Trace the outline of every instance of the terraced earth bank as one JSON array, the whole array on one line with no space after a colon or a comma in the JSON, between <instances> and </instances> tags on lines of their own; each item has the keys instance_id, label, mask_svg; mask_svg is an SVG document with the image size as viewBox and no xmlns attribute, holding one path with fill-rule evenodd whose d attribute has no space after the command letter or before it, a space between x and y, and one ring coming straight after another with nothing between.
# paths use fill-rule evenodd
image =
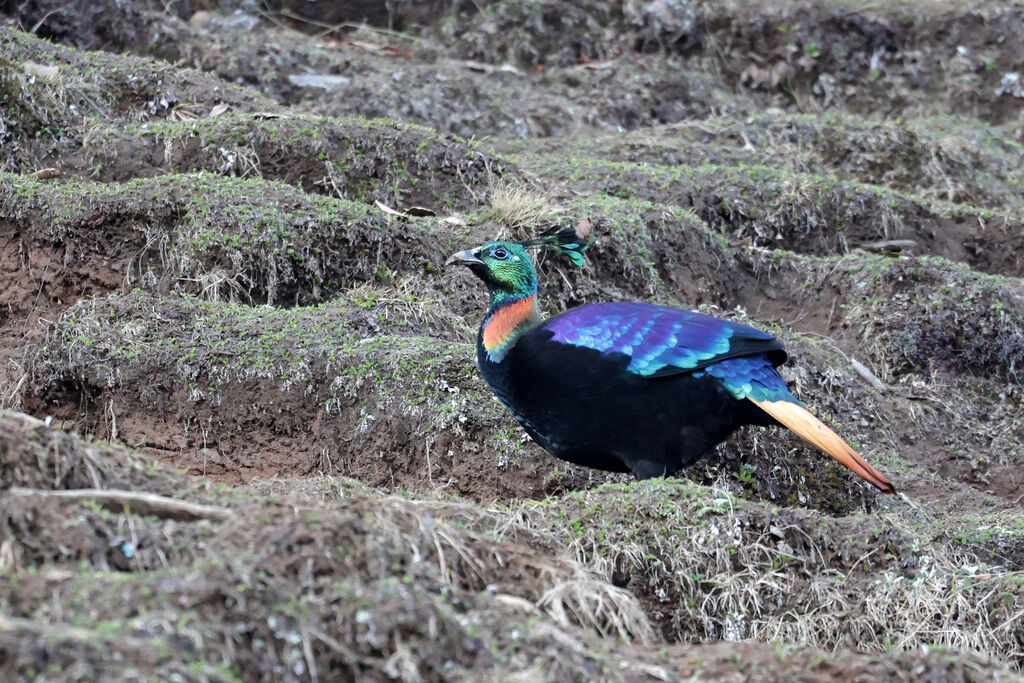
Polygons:
<instances>
[{"instance_id":1,"label":"terraced earth bank","mask_svg":"<svg viewBox=\"0 0 1024 683\"><path fill-rule=\"evenodd\" d=\"M1024 661L1024 3L928 2L437 2L55 2L0 2L0 679L165 680L1017 680ZM792 352L784 374L800 396L895 482L902 495L886 498L783 431L746 429L677 479L641 482L566 465L541 452L492 398L474 368L473 340L485 297L475 280L441 267L447 255L499 235L521 236L589 218L598 237L583 269L546 257L539 264L546 312L606 299L644 300L702 310L772 330Z\"/></svg>"}]
</instances>

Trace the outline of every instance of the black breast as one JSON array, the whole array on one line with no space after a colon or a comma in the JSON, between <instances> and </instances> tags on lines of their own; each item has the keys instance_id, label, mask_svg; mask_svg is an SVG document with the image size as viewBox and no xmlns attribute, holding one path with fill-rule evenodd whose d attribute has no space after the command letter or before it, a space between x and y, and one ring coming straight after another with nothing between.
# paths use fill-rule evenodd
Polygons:
<instances>
[{"instance_id":1,"label":"black breast","mask_svg":"<svg viewBox=\"0 0 1024 683\"><path fill-rule=\"evenodd\" d=\"M627 371L629 356L605 353L551 341L551 333L537 327L523 335L500 363L491 362L481 348L478 357L483 375L499 399L511 410L526 430L542 447L560 458L585 466L614 471L631 471L641 477L673 474L702 456L741 425L758 420L754 412L726 392L714 378L683 373L651 379Z\"/></svg>"}]
</instances>

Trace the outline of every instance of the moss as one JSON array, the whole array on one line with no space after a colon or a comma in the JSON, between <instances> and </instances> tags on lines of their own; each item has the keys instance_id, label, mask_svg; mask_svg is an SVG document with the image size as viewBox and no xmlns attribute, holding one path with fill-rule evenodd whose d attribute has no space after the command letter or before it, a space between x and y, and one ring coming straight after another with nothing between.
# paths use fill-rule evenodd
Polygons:
<instances>
[{"instance_id":1,"label":"moss","mask_svg":"<svg viewBox=\"0 0 1024 683\"><path fill-rule=\"evenodd\" d=\"M845 209L849 216L831 223L844 229L857 224L857 212L865 212L865 203L893 211L908 223L914 222L916 206L922 206L939 217L992 217L1017 223L1014 212L1005 213L1005 206L1017 206L1021 181L1014 142L998 147L997 141L1009 138L981 121L949 119L930 127L934 121L925 118L915 125L887 122L875 123L841 115L756 114L742 118L728 117L701 123L701 128L683 126L654 138L646 132L587 141L570 140L552 152L549 145L518 153L513 157L524 166L613 194L627 193L665 202L667 193L674 190L684 204L697 194L722 187L722 177L731 185L767 184L755 192L752 204L727 194L729 221L759 219L766 213L758 203L781 208L784 203L807 201L799 194L813 192L817 207L830 214L834 208ZM977 139L957 137L958 125L965 131L984 131ZM735 130L742 123L745 143L741 150L735 143ZM709 165L707 158L721 159L729 163ZM998 169L988 174L978 174L978 167ZM822 172L822 164L835 176Z\"/></svg>"},{"instance_id":2,"label":"moss","mask_svg":"<svg viewBox=\"0 0 1024 683\"><path fill-rule=\"evenodd\" d=\"M206 297L277 303L309 303L323 300L357 281L380 279L376 250L400 240L415 245L434 245L432 253L408 249L390 265L407 273L426 267L431 260L438 260L467 230L432 218L402 220L401 224L376 209L341 199L306 194L282 183L200 173L133 180L125 183L43 182L0 173L0 200L9 197L0 213L16 220L36 220L46 231L35 232L35 239L82 240L80 248L116 229L124 230L126 239L136 245L131 255L125 254L126 280L201 294ZM253 203L253 195L264 199Z\"/></svg>"},{"instance_id":3,"label":"moss","mask_svg":"<svg viewBox=\"0 0 1024 683\"><path fill-rule=\"evenodd\" d=\"M336 118L297 114L284 117L263 118L244 113L229 113L215 118L153 121L91 130L87 166L102 165L132 148L138 156L140 145L154 151L142 157L162 168L179 171L206 170L228 175L259 175L276 178L310 191L370 202L378 198L399 208L411 205L438 207L465 206L475 187L486 184L488 173L515 173L490 160L458 138L417 125L382 119ZM174 154L163 154L166 145Z\"/></svg>"},{"instance_id":4,"label":"moss","mask_svg":"<svg viewBox=\"0 0 1024 683\"><path fill-rule=\"evenodd\" d=\"M840 296L836 300L843 310L844 323L861 331L860 347L881 365L900 375L928 368L967 373L976 372L1013 379L1019 377L1024 364L1024 306L1017 295L1017 278L979 273L965 265L937 256L897 259L868 254L820 258L776 252L754 254L754 269L761 270L767 261L772 269L793 270L798 288L805 290L808 296L817 296L823 274L839 283Z\"/></svg>"}]
</instances>

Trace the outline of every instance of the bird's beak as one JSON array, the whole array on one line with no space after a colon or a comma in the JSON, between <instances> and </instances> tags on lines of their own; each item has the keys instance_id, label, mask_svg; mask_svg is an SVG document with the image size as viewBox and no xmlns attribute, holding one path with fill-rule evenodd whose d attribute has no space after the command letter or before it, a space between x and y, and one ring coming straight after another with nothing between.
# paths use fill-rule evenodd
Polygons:
<instances>
[{"instance_id":1,"label":"bird's beak","mask_svg":"<svg viewBox=\"0 0 1024 683\"><path fill-rule=\"evenodd\" d=\"M473 265L484 265L482 261L470 250L463 250L452 255L445 261L445 266L458 265L472 266Z\"/></svg>"}]
</instances>

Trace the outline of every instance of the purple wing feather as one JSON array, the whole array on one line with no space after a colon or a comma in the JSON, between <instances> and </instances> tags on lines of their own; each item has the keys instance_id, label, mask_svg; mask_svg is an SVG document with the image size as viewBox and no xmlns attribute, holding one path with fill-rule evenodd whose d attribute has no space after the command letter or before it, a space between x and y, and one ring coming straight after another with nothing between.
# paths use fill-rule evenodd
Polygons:
<instances>
[{"instance_id":1,"label":"purple wing feather","mask_svg":"<svg viewBox=\"0 0 1024 683\"><path fill-rule=\"evenodd\" d=\"M654 377L698 370L726 359L767 353L773 364L779 364L786 359L781 344L772 336L757 329L694 312L642 303L597 303L573 309L546 321L541 328L552 333L552 341L589 348L606 353L621 353L631 358L627 370L643 376Z\"/></svg>"}]
</instances>

